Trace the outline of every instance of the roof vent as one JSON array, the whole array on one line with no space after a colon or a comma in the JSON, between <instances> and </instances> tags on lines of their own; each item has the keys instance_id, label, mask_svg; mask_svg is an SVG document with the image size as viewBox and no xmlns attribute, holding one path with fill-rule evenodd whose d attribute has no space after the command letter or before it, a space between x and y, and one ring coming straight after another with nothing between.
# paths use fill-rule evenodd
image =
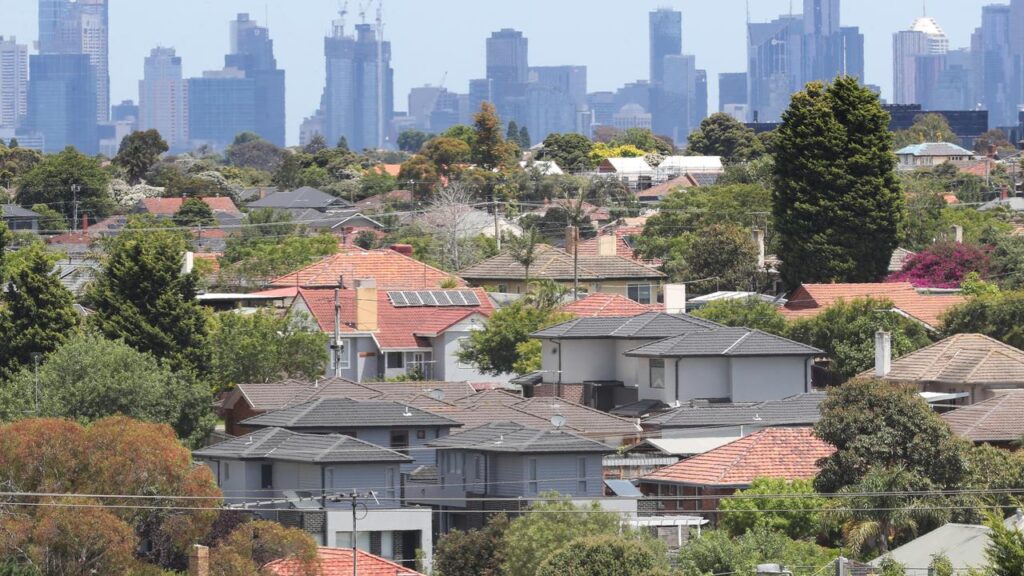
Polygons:
<instances>
[{"instance_id":1,"label":"roof vent","mask_svg":"<svg viewBox=\"0 0 1024 576\"><path fill-rule=\"evenodd\" d=\"M565 425L567 421L566 417L559 414L557 414L551 417L550 421L552 425L555 429L559 429Z\"/></svg>"},{"instance_id":2,"label":"roof vent","mask_svg":"<svg viewBox=\"0 0 1024 576\"><path fill-rule=\"evenodd\" d=\"M406 417L408 417L412 416L412 414L408 405L407 406L406 404L405 409L402 415Z\"/></svg>"}]
</instances>

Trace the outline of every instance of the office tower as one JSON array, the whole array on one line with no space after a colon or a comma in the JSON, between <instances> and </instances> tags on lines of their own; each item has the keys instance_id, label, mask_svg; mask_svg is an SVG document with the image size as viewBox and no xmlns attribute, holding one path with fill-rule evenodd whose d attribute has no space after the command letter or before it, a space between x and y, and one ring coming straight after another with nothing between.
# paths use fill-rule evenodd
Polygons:
<instances>
[{"instance_id":1,"label":"office tower","mask_svg":"<svg viewBox=\"0 0 1024 576\"><path fill-rule=\"evenodd\" d=\"M1006 5L987 5L982 8L982 23L975 39L978 44L976 53L980 83L979 88L982 103L989 112L989 120L992 126L1010 126L1017 122L1017 105L1020 99L1015 96L1014 77L1021 75L1014 72L1010 51L1011 6Z\"/></svg>"},{"instance_id":2,"label":"office tower","mask_svg":"<svg viewBox=\"0 0 1024 576\"><path fill-rule=\"evenodd\" d=\"M30 56L30 77L28 93L28 107L27 126L30 131L44 138L44 152L58 152L69 145L86 154L96 154L98 150L96 112L95 70L87 54L41 54Z\"/></svg>"},{"instance_id":3,"label":"office tower","mask_svg":"<svg viewBox=\"0 0 1024 576\"><path fill-rule=\"evenodd\" d=\"M0 128L16 129L23 121L27 113L28 73L28 45L18 44L15 38L6 39L0 35Z\"/></svg>"},{"instance_id":4,"label":"office tower","mask_svg":"<svg viewBox=\"0 0 1024 576\"><path fill-rule=\"evenodd\" d=\"M708 101L708 77L707 70L699 69L696 72L696 80L695 93L692 101L691 112L691 131L697 128L700 124L708 115L709 104Z\"/></svg>"},{"instance_id":5,"label":"office tower","mask_svg":"<svg viewBox=\"0 0 1024 576\"><path fill-rule=\"evenodd\" d=\"M839 0L803 0L804 71L801 83L817 80L830 81L842 71L841 56L838 49L840 4Z\"/></svg>"},{"instance_id":6,"label":"office tower","mask_svg":"<svg viewBox=\"0 0 1024 576\"><path fill-rule=\"evenodd\" d=\"M801 89L803 85L801 80L804 20L798 16L782 16L768 23L748 23L748 92L750 120L754 122L773 122L779 120L783 111L787 108L791 94Z\"/></svg>"},{"instance_id":7,"label":"office tower","mask_svg":"<svg viewBox=\"0 0 1024 576\"><path fill-rule=\"evenodd\" d=\"M528 39L519 31L511 29L503 29L494 33L486 40L486 77L491 83L493 102L504 123L513 120L523 124L525 90L528 79Z\"/></svg>"},{"instance_id":8,"label":"office tower","mask_svg":"<svg viewBox=\"0 0 1024 576\"><path fill-rule=\"evenodd\" d=\"M433 108L428 116L431 132L440 133L460 123L463 104L462 99L462 95L450 92L442 88L441 91L435 99Z\"/></svg>"},{"instance_id":9,"label":"office tower","mask_svg":"<svg viewBox=\"0 0 1024 576\"><path fill-rule=\"evenodd\" d=\"M665 8L660 8L649 13L650 74L649 78L652 83L664 81L664 57L682 55L682 17L681 12Z\"/></svg>"},{"instance_id":10,"label":"office tower","mask_svg":"<svg viewBox=\"0 0 1024 576\"><path fill-rule=\"evenodd\" d=\"M191 78L187 81L188 103L188 130L191 146L207 145L218 150L222 150L231 145L237 135L244 132L254 132L256 127L256 114L257 104L255 80L246 77L243 71L229 68L222 71L206 71L201 78Z\"/></svg>"},{"instance_id":11,"label":"office tower","mask_svg":"<svg viewBox=\"0 0 1024 576\"><path fill-rule=\"evenodd\" d=\"M266 27L261 27L245 13L240 13L230 26L230 53L225 56L225 68L232 68L244 71L245 77L254 81L255 97L255 126L253 131L262 137L278 146L285 146L285 72L277 68L273 50L273 42Z\"/></svg>"},{"instance_id":12,"label":"office tower","mask_svg":"<svg viewBox=\"0 0 1024 576\"><path fill-rule=\"evenodd\" d=\"M394 116L393 77L390 42L383 40L374 26L367 24L355 25L355 37L345 34L343 20L335 20L331 35L325 38L326 82L323 103L325 137L332 146L344 136L352 150L383 147L388 130Z\"/></svg>"},{"instance_id":13,"label":"office tower","mask_svg":"<svg viewBox=\"0 0 1024 576\"><path fill-rule=\"evenodd\" d=\"M177 151L187 149L189 145L187 85L182 76L182 62L173 48L156 47L144 60L144 78L139 82L139 127L143 130L155 129L161 134L171 150Z\"/></svg>"},{"instance_id":14,"label":"office tower","mask_svg":"<svg viewBox=\"0 0 1024 576\"><path fill-rule=\"evenodd\" d=\"M576 106L581 107L586 106L587 84L587 66L536 66L529 68L529 83L537 83L554 88L566 94Z\"/></svg>"},{"instance_id":15,"label":"office tower","mask_svg":"<svg viewBox=\"0 0 1024 576\"><path fill-rule=\"evenodd\" d=\"M109 36L107 0L39 0L39 50L41 55L87 54L93 70L94 83L92 89L96 93L93 102L96 107L95 122L105 122L109 119L110 93L108 44Z\"/></svg>"},{"instance_id":16,"label":"office tower","mask_svg":"<svg viewBox=\"0 0 1024 576\"><path fill-rule=\"evenodd\" d=\"M111 106L111 121L115 123L129 121L134 123L136 130L138 126L138 121L140 114L139 106L132 100L123 100L122 102Z\"/></svg>"},{"instance_id":17,"label":"office tower","mask_svg":"<svg viewBox=\"0 0 1024 576\"><path fill-rule=\"evenodd\" d=\"M616 94L609 91L601 91L587 94L587 106L592 115L592 126L610 126L613 121L613 116L621 107L616 105Z\"/></svg>"},{"instance_id":18,"label":"office tower","mask_svg":"<svg viewBox=\"0 0 1024 576\"><path fill-rule=\"evenodd\" d=\"M410 89L407 99L407 108L410 119L414 121L414 125L418 130L427 131L431 130L431 126L430 119L438 100L438 98L444 90L442 87L438 86L427 85Z\"/></svg>"},{"instance_id":19,"label":"office tower","mask_svg":"<svg viewBox=\"0 0 1024 576\"><path fill-rule=\"evenodd\" d=\"M748 100L747 79L747 73L739 72L741 73L719 73L719 103L718 112L725 112L728 105L746 105Z\"/></svg>"},{"instance_id":20,"label":"office tower","mask_svg":"<svg viewBox=\"0 0 1024 576\"><path fill-rule=\"evenodd\" d=\"M893 37L893 62L894 84L893 103L898 104L909 104L920 103L924 95L917 92L919 56L942 56L948 51L948 39L943 30L933 18L921 17L914 21L909 30L896 32Z\"/></svg>"},{"instance_id":21,"label":"office tower","mask_svg":"<svg viewBox=\"0 0 1024 576\"><path fill-rule=\"evenodd\" d=\"M484 78L482 79L473 79L469 81L468 104L471 114L474 115L478 112L482 103L486 101L493 103L494 99L491 80Z\"/></svg>"},{"instance_id":22,"label":"office tower","mask_svg":"<svg viewBox=\"0 0 1024 576\"><path fill-rule=\"evenodd\" d=\"M544 66L529 68L529 82L526 89L527 115L525 124L533 140L538 143L552 133L576 132L578 123L577 112L586 108L587 70L585 66Z\"/></svg>"},{"instance_id":23,"label":"office tower","mask_svg":"<svg viewBox=\"0 0 1024 576\"><path fill-rule=\"evenodd\" d=\"M652 128L657 134L667 136L675 142L684 142L688 136L692 126L692 118L695 114L694 108L697 91L697 79L696 58L691 55L669 55L662 58L663 74L664 81L652 85L651 98Z\"/></svg>"}]
</instances>

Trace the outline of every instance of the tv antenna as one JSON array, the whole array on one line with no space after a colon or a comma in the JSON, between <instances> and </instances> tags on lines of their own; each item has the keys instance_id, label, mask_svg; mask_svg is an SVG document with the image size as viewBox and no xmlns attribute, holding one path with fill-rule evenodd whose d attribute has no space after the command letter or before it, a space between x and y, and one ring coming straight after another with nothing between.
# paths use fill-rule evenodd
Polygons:
<instances>
[{"instance_id":1,"label":"tv antenna","mask_svg":"<svg viewBox=\"0 0 1024 576\"><path fill-rule=\"evenodd\" d=\"M566 424L567 420L565 416L558 414L551 417L550 421L552 425L556 430L562 428Z\"/></svg>"}]
</instances>

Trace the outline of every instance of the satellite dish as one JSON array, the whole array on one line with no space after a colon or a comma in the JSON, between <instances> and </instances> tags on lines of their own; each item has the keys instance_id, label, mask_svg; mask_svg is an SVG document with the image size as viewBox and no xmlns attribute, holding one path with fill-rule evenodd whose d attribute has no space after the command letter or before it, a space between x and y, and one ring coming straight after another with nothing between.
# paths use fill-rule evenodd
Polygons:
<instances>
[{"instance_id":1,"label":"satellite dish","mask_svg":"<svg viewBox=\"0 0 1024 576\"><path fill-rule=\"evenodd\" d=\"M431 398L438 401L443 401L445 396L445 392L441 389L434 389L429 391L428 395Z\"/></svg>"},{"instance_id":2,"label":"satellite dish","mask_svg":"<svg viewBox=\"0 0 1024 576\"><path fill-rule=\"evenodd\" d=\"M551 423L555 429L559 429L565 425L567 421L566 417L557 414L552 416L550 420Z\"/></svg>"}]
</instances>

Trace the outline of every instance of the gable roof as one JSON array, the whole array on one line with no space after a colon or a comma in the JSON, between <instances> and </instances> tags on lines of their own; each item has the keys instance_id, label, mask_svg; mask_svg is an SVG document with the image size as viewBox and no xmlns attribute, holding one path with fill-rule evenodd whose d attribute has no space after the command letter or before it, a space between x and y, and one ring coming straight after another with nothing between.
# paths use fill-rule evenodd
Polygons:
<instances>
[{"instance_id":1,"label":"gable roof","mask_svg":"<svg viewBox=\"0 0 1024 576\"><path fill-rule=\"evenodd\" d=\"M755 330L744 328L723 327L704 332L691 332L668 338L626 352L625 356L642 357L667 357L671 358L721 356L737 357L750 356L806 356L811 357L823 354L819 349L778 336Z\"/></svg>"},{"instance_id":2,"label":"gable roof","mask_svg":"<svg viewBox=\"0 0 1024 576\"><path fill-rule=\"evenodd\" d=\"M896 248L891 256L888 268L888 272L898 272L902 271L905 264L910 258L916 255L916 253L902 248Z\"/></svg>"},{"instance_id":3,"label":"gable roof","mask_svg":"<svg viewBox=\"0 0 1024 576\"><path fill-rule=\"evenodd\" d=\"M461 425L456 421L397 402L373 400L356 400L339 397L322 397L305 403L264 413L244 420L240 424L251 427L278 427L291 429L308 428L360 428L418 426L431 426L452 427Z\"/></svg>"},{"instance_id":4,"label":"gable roof","mask_svg":"<svg viewBox=\"0 0 1024 576\"><path fill-rule=\"evenodd\" d=\"M910 145L900 149L895 152L896 156L907 155L911 155L916 157L929 156L974 156L973 152L967 150L955 144L946 142L930 142Z\"/></svg>"},{"instance_id":5,"label":"gable roof","mask_svg":"<svg viewBox=\"0 0 1024 576\"><path fill-rule=\"evenodd\" d=\"M38 213L15 204L0 204L0 210L2 210L2 218L7 219L12 219L21 218L28 219L41 217Z\"/></svg>"},{"instance_id":6,"label":"gable roof","mask_svg":"<svg viewBox=\"0 0 1024 576\"><path fill-rule=\"evenodd\" d=\"M397 462L411 462L413 459L401 453L347 436L335 434L302 434L279 428L268 428L230 439L193 452L196 459L267 459L300 462L325 463Z\"/></svg>"},{"instance_id":7,"label":"gable roof","mask_svg":"<svg viewBox=\"0 0 1024 576\"><path fill-rule=\"evenodd\" d=\"M244 399L253 410L260 411L274 410L308 402L317 398L341 397L359 400L382 399L407 401L417 396L425 395L436 390L442 391L445 400L450 402L476 393L473 387L465 382L448 382L426 381L356 383L343 378L329 378L311 382L295 380L285 380L280 382L239 384L225 399L224 408L230 408L239 400Z\"/></svg>"},{"instance_id":8,"label":"gable roof","mask_svg":"<svg viewBox=\"0 0 1024 576\"><path fill-rule=\"evenodd\" d=\"M342 198L336 197L311 187L302 187L291 191L276 192L256 201L250 203L248 207L257 208L296 209L310 208L322 210L334 206L351 206L350 202Z\"/></svg>"},{"instance_id":9,"label":"gable roof","mask_svg":"<svg viewBox=\"0 0 1024 576\"><path fill-rule=\"evenodd\" d=\"M658 280L665 278L665 274L653 268L621 256L600 256L579 254L575 266L580 281L597 281L609 279L635 279ZM538 245L536 251L536 259L530 268L530 278L563 281L571 281L574 277L574 257L563 250L547 245ZM460 271L460 276L468 280L521 280L525 278L525 267L507 253L503 253Z\"/></svg>"},{"instance_id":10,"label":"gable roof","mask_svg":"<svg viewBox=\"0 0 1024 576\"><path fill-rule=\"evenodd\" d=\"M614 234L615 238L615 255L639 262L652 267L660 266L661 260L644 261L636 256L633 245L634 238L639 237L643 230L642 226L619 226L610 231L605 231L593 238L580 241L577 246L577 253L581 256L599 256L599 237Z\"/></svg>"},{"instance_id":11,"label":"gable roof","mask_svg":"<svg viewBox=\"0 0 1024 576\"><path fill-rule=\"evenodd\" d=\"M816 423L820 418L820 404L827 395L823 392L809 392L781 399L761 402L733 403L694 403L658 414L644 420L644 424L665 428L721 427L742 425L767 427L776 426L808 425Z\"/></svg>"},{"instance_id":12,"label":"gable roof","mask_svg":"<svg viewBox=\"0 0 1024 576\"><path fill-rule=\"evenodd\" d=\"M951 562L956 573L972 567L980 569L989 565L985 552L989 541L990 530L987 526L948 523L890 551L886 556L912 569L908 574L929 574L927 568L935 555L944 554ZM884 556L871 561L872 566L880 566Z\"/></svg>"},{"instance_id":13,"label":"gable roof","mask_svg":"<svg viewBox=\"0 0 1024 576\"><path fill-rule=\"evenodd\" d=\"M965 301L963 296L955 294L921 294L908 282L887 282L881 283L803 284L791 293L787 302L779 311L789 319L814 316L841 299L848 302L858 298L889 299L896 308L911 318L930 328L937 328L941 323L941 316L952 307Z\"/></svg>"},{"instance_id":14,"label":"gable roof","mask_svg":"<svg viewBox=\"0 0 1024 576\"><path fill-rule=\"evenodd\" d=\"M670 314L653 311L630 317L606 317L578 318L535 332L531 337L540 338L588 339L598 338L653 339L659 340L693 332L706 332L723 327L717 323L692 316L681 314Z\"/></svg>"},{"instance_id":15,"label":"gable roof","mask_svg":"<svg viewBox=\"0 0 1024 576\"><path fill-rule=\"evenodd\" d=\"M424 576L423 574L357 548L356 571L355 576ZM318 552L319 565L315 576L353 576L353 553L351 548L333 548L319 547ZM276 576L307 576L304 567L300 560L285 558L272 561L263 568Z\"/></svg>"},{"instance_id":16,"label":"gable roof","mask_svg":"<svg viewBox=\"0 0 1024 576\"><path fill-rule=\"evenodd\" d=\"M158 216L173 216L182 206L187 198L143 198L139 204L140 208L146 212ZM214 213L220 213L235 216L241 216L241 212L235 205L231 198L226 196L222 197L199 197Z\"/></svg>"},{"instance_id":17,"label":"gable roof","mask_svg":"<svg viewBox=\"0 0 1024 576\"><path fill-rule=\"evenodd\" d=\"M439 289L442 283L453 279L460 288L467 284L460 278L428 265L391 249L362 250L346 248L311 265L272 280L270 285L275 287L332 288L337 287L340 278L346 288L352 288L356 279L374 279L380 290L404 290Z\"/></svg>"},{"instance_id":18,"label":"gable roof","mask_svg":"<svg viewBox=\"0 0 1024 576\"><path fill-rule=\"evenodd\" d=\"M834 447L814 436L812 427L795 428L767 428L705 453L658 470L643 477L646 481L743 488L750 485L755 478L765 477L792 480L813 478L819 471L817 461L834 453Z\"/></svg>"},{"instance_id":19,"label":"gable roof","mask_svg":"<svg viewBox=\"0 0 1024 576\"><path fill-rule=\"evenodd\" d=\"M961 407L940 415L956 434L977 443L986 442L1011 442L1019 440L1024 434L1024 390L1002 390L994 397L972 405Z\"/></svg>"},{"instance_id":20,"label":"gable roof","mask_svg":"<svg viewBox=\"0 0 1024 576\"><path fill-rule=\"evenodd\" d=\"M1024 386L1024 351L980 334L957 334L891 361L891 371L885 376L885 380L919 383L941 383L959 385L1009 385ZM874 369L863 372L860 376L870 376L874 374Z\"/></svg>"},{"instance_id":21,"label":"gable roof","mask_svg":"<svg viewBox=\"0 0 1024 576\"><path fill-rule=\"evenodd\" d=\"M561 311L572 314L578 317L629 317L651 312L652 306L641 304L618 294L608 293L592 293L582 298L559 307Z\"/></svg>"},{"instance_id":22,"label":"gable roof","mask_svg":"<svg viewBox=\"0 0 1024 576\"><path fill-rule=\"evenodd\" d=\"M464 449L483 452L522 453L607 453L615 451L607 445L561 430L535 430L513 422L494 422L468 430L463 431L429 442L428 446L443 449Z\"/></svg>"},{"instance_id":23,"label":"gable roof","mask_svg":"<svg viewBox=\"0 0 1024 576\"><path fill-rule=\"evenodd\" d=\"M643 157L612 157L603 159L599 167L599 172L614 172L627 175L632 174L636 175L653 173L654 170Z\"/></svg>"},{"instance_id":24,"label":"gable roof","mask_svg":"<svg viewBox=\"0 0 1024 576\"><path fill-rule=\"evenodd\" d=\"M636 196L639 200L651 202L660 200L667 196L676 189L684 189L693 187L697 187L700 185L694 176L687 174L682 175L650 188L637 192Z\"/></svg>"}]
</instances>

